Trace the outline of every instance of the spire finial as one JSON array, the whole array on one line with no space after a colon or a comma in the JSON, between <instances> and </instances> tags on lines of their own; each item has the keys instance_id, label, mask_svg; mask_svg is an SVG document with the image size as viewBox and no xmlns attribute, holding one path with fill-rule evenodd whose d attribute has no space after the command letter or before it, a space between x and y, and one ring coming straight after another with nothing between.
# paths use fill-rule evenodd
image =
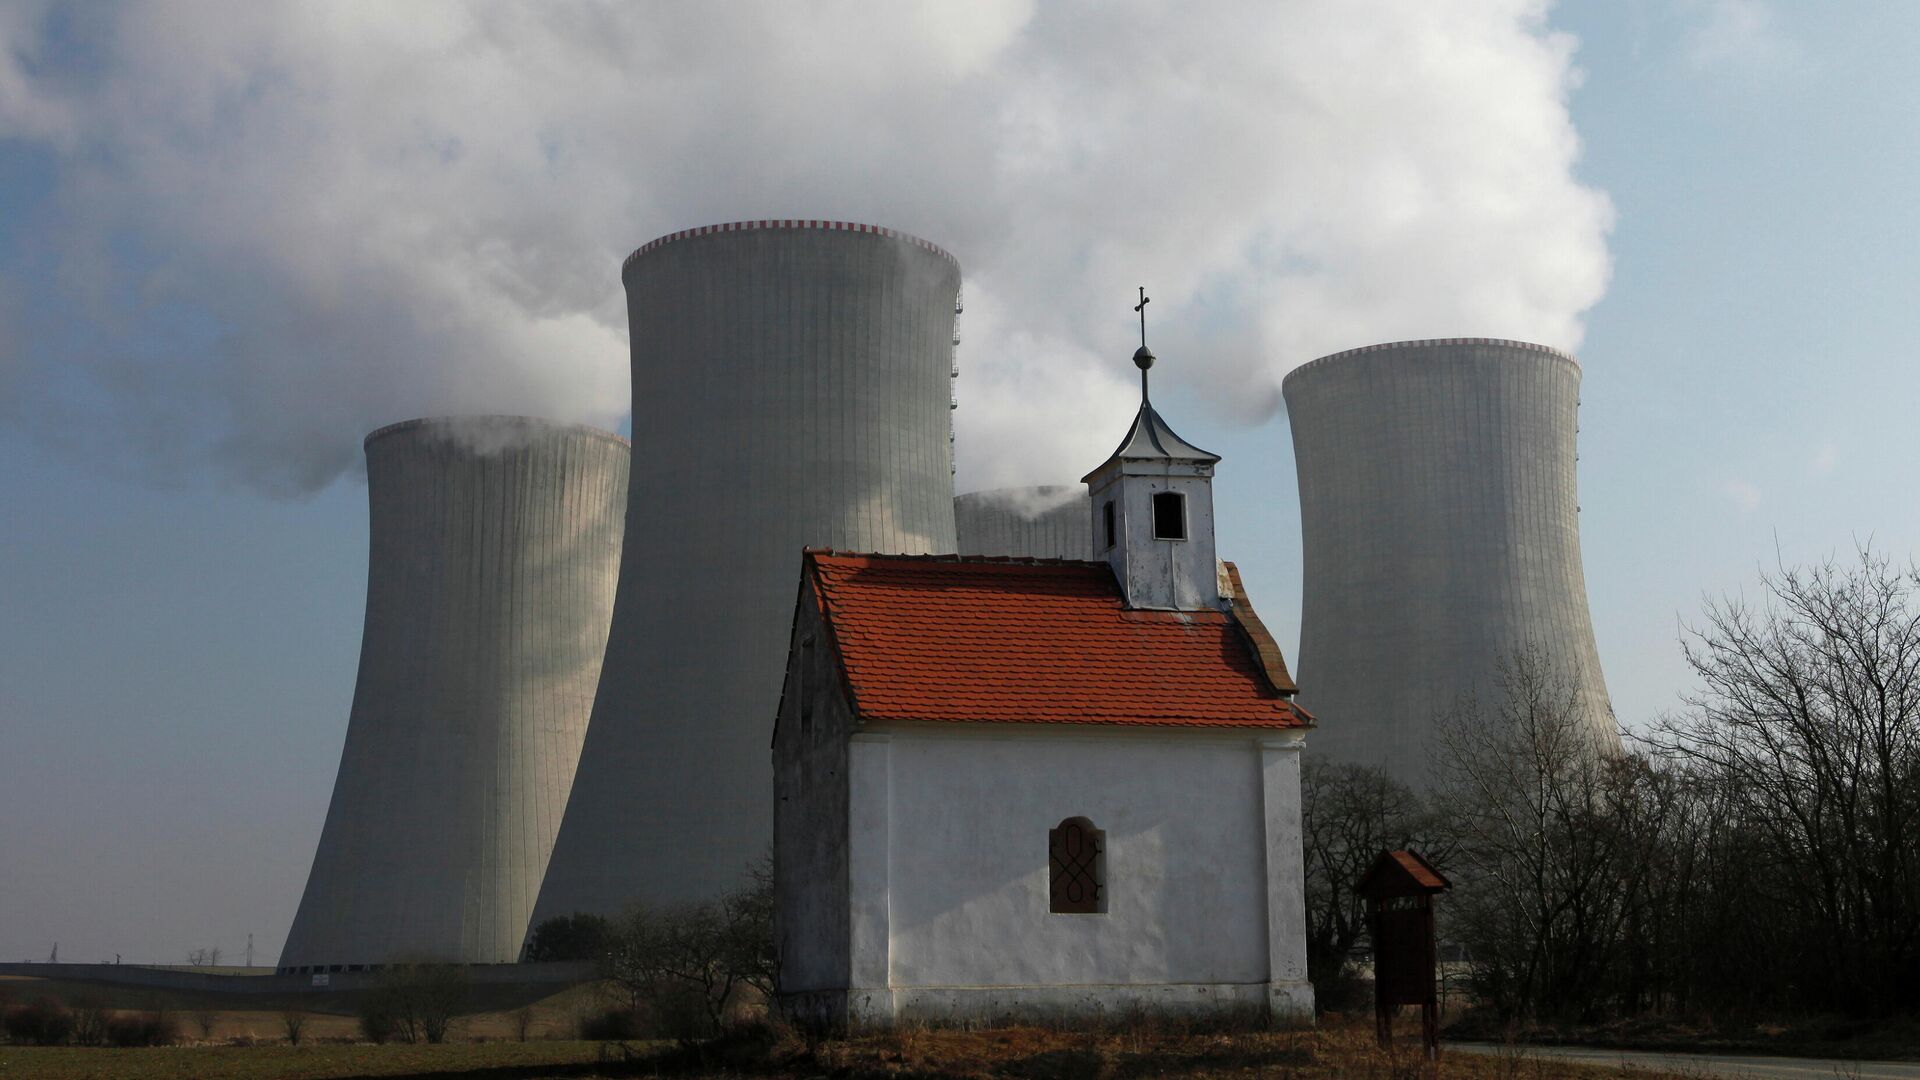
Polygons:
<instances>
[{"instance_id":1,"label":"spire finial","mask_svg":"<svg viewBox=\"0 0 1920 1080\"><path fill-rule=\"evenodd\" d=\"M1148 379L1147 372L1156 359L1146 344L1145 318L1145 309L1150 300L1142 285L1139 289L1139 302L1133 309L1140 314L1141 345L1134 355L1134 362L1141 371L1143 403L1148 400Z\"/></svg>"}]
</instances>

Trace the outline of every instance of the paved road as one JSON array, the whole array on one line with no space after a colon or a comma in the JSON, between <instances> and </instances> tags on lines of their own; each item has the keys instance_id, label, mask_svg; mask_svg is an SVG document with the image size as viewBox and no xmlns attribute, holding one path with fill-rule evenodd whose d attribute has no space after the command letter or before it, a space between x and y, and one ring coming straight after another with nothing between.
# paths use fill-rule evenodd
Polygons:
<instances>
[{"instance_id":1,"label":"paved road","mask_svg":"<svg viewBox=\"0 0 1920 1080\"><path fill-rule=\"evenodd\" d=\"M1754 1080L1920 1080L1920 1062L1857 1061L1720 1054L1694 1054L1627 1051L1589 1047L1531 1046L1523 1049L1529 1055L1594 1065L1668 1071L1709 1077L1742 1077ZM1483 1054L1504 1054L1509 1050L1497 1044L1448 1042L1445 1046L1448 1051Z\"/></svg>"}]
</instances>

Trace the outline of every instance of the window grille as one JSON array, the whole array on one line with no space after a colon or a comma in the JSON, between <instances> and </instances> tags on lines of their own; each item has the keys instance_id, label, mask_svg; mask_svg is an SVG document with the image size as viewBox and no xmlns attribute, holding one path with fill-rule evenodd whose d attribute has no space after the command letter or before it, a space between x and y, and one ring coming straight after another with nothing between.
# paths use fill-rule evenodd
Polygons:
<instances>
[{"instance_id":1,"label":"window grille","mask_svg":"<svg viewBox=\"0 0 1920 1080\"><path fill-rule=\"evenodd\" d=\"M1083 818L1070 818L1049 832L1050 890L1050 913L1099 913L1105 911L1104 835Z\"/></svg>"}]
</instances>

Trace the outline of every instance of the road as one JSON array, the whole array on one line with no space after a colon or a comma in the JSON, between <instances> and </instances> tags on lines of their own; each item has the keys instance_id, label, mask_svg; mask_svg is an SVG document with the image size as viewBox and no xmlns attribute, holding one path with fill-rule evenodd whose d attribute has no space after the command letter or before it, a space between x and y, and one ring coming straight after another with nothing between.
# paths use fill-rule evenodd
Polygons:
<instances>
[{"instance_id":1,"label":"road","mask_svg":"<svg viewBox=\"0 0 1920 1080\"><path fill-rule=\"evenodd\" d=\"M1566 1046L1527 1046L1521 1051L1528 1055L1594 1065L1677 1072L1697 1076L1751 1078L1755 1080L1920 1080L1920 1062L1793 1058L1756 1055L1667 1053ZM1512 1052L1500 1044L1450 1042L1443 1045L1451 1052L1499 1055Z\"/></svg>"}]
</instances>

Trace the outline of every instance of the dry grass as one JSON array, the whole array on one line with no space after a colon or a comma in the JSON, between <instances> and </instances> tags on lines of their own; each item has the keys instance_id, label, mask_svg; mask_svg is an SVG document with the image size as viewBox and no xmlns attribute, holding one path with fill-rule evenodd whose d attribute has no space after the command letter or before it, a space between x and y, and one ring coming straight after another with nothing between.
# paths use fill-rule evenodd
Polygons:
<instances>
[{"instance_id":1,"label":"dry grass","mask_svg":"<svg viewBox=\"0 0 1920 1080\"><path fill-rule=\"evenodd\" d=\"M651 1045L548 1041L405 1046L339 1045L207 1046L137 1050L0 1047L0 1076L55 1080L266 1080L329 1080L342 1077L463 1076L495 1080L530 1080L541 1077L632 1077L643 1076L807 1078L828 1076L850 1080L1125 1080L1163 1075L1192 1078L1265 1077L1283 1080L1542 1080L1620 1076L1622 1072L1522 1057L1447 1055L1438 1063L1426 1063L1411 1044L1386 1053L1374 1045L1370 1031L1354 1027L1298 1032L1195 1034L1144 1027L1102 1032L1066 1032L1029 1027L970 1031L912 1029L808 1045L792 1033L746 1035L694 1052ZM1667 1074L1633 1071L1638 1080L1662 1080Z\"/></svg>"},{"instance_id":2,"label":"dry grass","mask_svg":"<svg viewBox=\"0 0 1920 1080\"><path fill-rule=\"evenodd\" d=\"M1296 1080L1347 1078L1354 1080L1541 1080L1619 1076L1618 1070L1577 1066L1514 1054L1497 1056L1450 1054L1429 1063L1411 1039L1388 1050L1377 1047L1370 1027L1342 1026L1294 1032L1194 1033L1149 1024L1097 1032L1065 1032L1031 1027L976 1031L912 1030L825 1043L810 1050L786 1037L770 1049L760 1070L780 1077L834 1076L953 1080L1017 1077L1038 1080L1116 1080L1154 1076L1203 1078L1260 1076ZM754 1071L751 1062L726 1060L723 1054L713 1053L712 1075ZM1641 1070L1631 1074L1644 1080L1661 1080L1665 1075Z\"/></svg>"},{"instance_id":3,"label":"dry grass","mask_svg":"<svg viewBox=\"0 0 1920 1080\"><path fill-rule=\"evenodd\" d=\"M1272 1077L1284 1080L1543 1080L1621 1076L1621 1072L1511 1054L1486 1056L1452 1054L1428 1064L1410 1039L1385 1052L1374 1044L1370 1024L1339 1023L1299 1032L1209 1031L1149 1019L1118 1023L1097 1032L1014 1027L973 1030L907 1028L882 1035L810 1042L791 1030L752 1029L698 1050L681 1050L660 1044L571 1042L579 1016L601 1003L593 987L579 987L527 1006L467 1016L456 1022L449 1045L357 1045L358 1025L351 1017L316 1012L308 1015L300 1047L288 1046L279 1009L212 1010L201 1005L212 1034L202 1036L200 1014L186 1008L174 1013L189 1046L147 1049L0 1047L0 1078L29 1077L51 1080L236 1080L414 1076L528 1080L543 1077L693 1076L899 1080L1130 1080L1141 1077ZM1661 1080L1668 1075L1637 1069L1638 1080Z\"/></svg>"},{"instance_id":4,"label":"dry grass","mask_svg":"<svg viewBox=\"0 0 1920 1080\"><path fill-rule=\"evenodd\" d=\"M284 1012L296 1011L305 1015L302 1042L355 1041L360 1035L356 996L348 993L272 994L213 994L57 980L0 977L0 1002L22 1004L47 996L59 1001L100 1000L113 1010L168 1013L178 1021L183 1039L187 1043L275 1042L285 1039ZM502 1002L479 1001L481 1010L454 1020L452 1035L459 1040L520 1040L524 1015L525 1039L570 1039L576 1037L579 1016L600 1007L601 995L596 986L580 985L525 1002L550 987L517 996L504 992Z\"/></svg>"},{"instance_id":5,"label":"dry grass","mask_svg":"<svg viewBox=\"0 0 1920 1080\"><path fill-rule=\"evenodd\" d=\"M199 1046L124 1050L97 1048L0 1046L0 1077L39 1080L334 1080L347 1077L464 1076L502 1077L590 1076L602 1053L600 1044L577 1042L480 1043L429 1045L310 1045L297 1046Z\"/></svg>"},{"instance_id":6,"label":"dry grass","mask_svg":"<svg viewBox=\"0 0 1920 1080\"><path fill-rule=\"evenodd\" d=\"M1511 1037L1542 1046L1564 1045L1655 1052L1771 1055L1846 1060L1920 1060L1920 1018L1900 1016L1881 1018L1826 1016L1774 1019L1645 1016L1590 1024L1535 1024L1511 1033L1499 1021L1470 1015L1447 1030L1450 1038L1496 1042Z\"/></svg>"}]
</instances>

